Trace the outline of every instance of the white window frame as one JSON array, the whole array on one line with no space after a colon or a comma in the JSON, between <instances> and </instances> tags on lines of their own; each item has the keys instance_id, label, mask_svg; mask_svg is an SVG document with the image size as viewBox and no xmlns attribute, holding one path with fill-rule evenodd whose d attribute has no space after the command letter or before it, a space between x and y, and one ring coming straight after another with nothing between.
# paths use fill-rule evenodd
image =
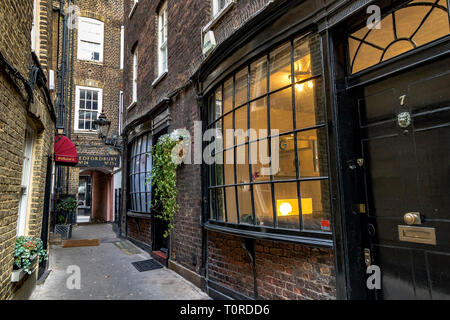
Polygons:
<instances>
[{"instance_id":1,"label":"white window frame","mask_svg":"<svg viewBox=\"0 0 450 320\"><path fill-rule=\"evenodd\" d=\"M168 51L167 38L168 34L167 27L168 24L167 19L167 0L161 8L158 15L158 78L168 71ZM165 57L165 66L164 63L164 55Z\"/></svg>"},{"instance_id":2,"label":"white window frame","mask_svg":"<svg viewBox=\"0 0 450 320\"><path fill-rule=\"evenodd\" d=\"M138 53L137 46L132 53L133 55L132 75L132 102L130 106L135 104L137 101L137 88L138 68Z\"/></svg>"},{"instance_id":3,"label":"white window frame","mask_svg":"<svg viewBox=\"0 0 450 320\"><path fill-rule=\"evenodd\" d=\"M39 23L38 24L39 17L37 13L38 13L38 0L34 0L33 3L33 18L32 22L31 39L31 48L33 52L37 52L38 47L39 43L39 32L37 32L37 30Z\"/></svg>"},{"instance_id":4,"label":"white window frame","mask_svg":"<svg viewBox=\"0 0 450 320\"><path fill-rule=\"evenodd\" d=\"M79 17L78 24L78 29L77 56L78 60L90 61L102 63L103 62L104 40L104 24L102 21L90 18L84 17ZM92 59L94 57L88 58L84 57L81 48L81 42L93 43L91 44L97 44L100 46L99 53L99 60ZM80 32L82 30L81 26L83 23L96 24L100 26L100 35L101 33L100 39L94 39L88 35Z\"/></svg>"},{"instance_id":5,"label":"white window frame","mask_svg":"<svg viewBox=\"0 0 450 320\"><path fill-rule=\"evenodd\" d=\"M236 2L236 0L226 0L226 1L223 7L219 9L218 4L218 0L211 0L212 10L212 16L210 21L202 28L202 32L205 33L207 32L229 11Z\"/></svg>"},{"instance_id":6,"label":"white window frame","mask_svg":"<svg viewBox=\"0 0 450 320\"><path fill-rule=\"evenodd\" d=\"M123 70L124 66L124 26L121 26L121 30L120 47L120 69Z\"/></svg>"},{"instance_id":7,"label":"white window frame","mask_svg":"<svg viewBox=\"0 0 450 320\"><path fill-rule=\"evenodd\" d=\"M133 5L131 9L129 14L129 18L131 18L136 9L137 6L139 2L139 0L133 0Z\"/></svg>"},{"instance_id":8,"label":"white window frame","mask_svg":"<svg viewBox=\"0 0 450 320\"><path fill-rule=\"evenodd\" d=\"M122 128L123 114L123 91L120 91L119 96L119 121L118 128L119 136L122 132Z\"/></svg>"},{"instance_id":9,"label":"white window frame","mask_svg":"<svg viewBox=\"0 0 450 320\"><path fill-rule=\"evenodd\" d=\"M90 129L80 129L79 126L79 115L80 95L80 91L84 89L85 90L97 91L98 93L97 118L99 116L102 111L102 92L103 92L102 88L91 87L83 86L76 86L75 110L74 122L74 130L80 132L85 132L90 133L88 132L96 133L96 130Z\"/></svg>"},{"instance_id":10,"label":"white window frame","mask_svg":"<svg viewBox=\"0 0 450 320\"><path fill-rule=\"evenodd\" d=\"M224 0L224 3L222 7L220 9L219 4L221 0L212 0L213 16L214 17L222 10L227 6L228 2L230 2L230 0Z\"/></svg>"},{"instance_id":11,"label":"white window frame","mask_svg":"<svg viewBox=\"0 0 450 320\"><path fill-rule=\"evenodd\" d=\"M18 213L17 228L16 230L17 236L25 236L26 232L28 213L29 202L30 202L32 174L33 160L34 136L34 130L27 124L25 132L25 137L23 159L22 173L21 184L21 188L18 209Z\"/></svg>"}]
</instances>

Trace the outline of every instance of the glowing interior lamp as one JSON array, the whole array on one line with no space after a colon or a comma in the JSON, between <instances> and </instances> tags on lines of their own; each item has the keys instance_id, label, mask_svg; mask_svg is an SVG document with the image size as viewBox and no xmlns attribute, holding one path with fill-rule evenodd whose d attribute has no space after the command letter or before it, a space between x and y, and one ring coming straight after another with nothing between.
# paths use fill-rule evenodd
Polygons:
<instances>
[{"instance_id":1,"label":"glowing interior lamp","mask_svg":"<svg viewBox=\"0 0 450 320\"><path fill-rule=\"evenodd\" d=\"M298 216L299 214L298 200L296 199L280 199L282 200L277 200L277 216ZM302 198L301 200L302 210L302 214L311 214L313 213L312 206L312 198Z\"/></svg>"}]
</instances>

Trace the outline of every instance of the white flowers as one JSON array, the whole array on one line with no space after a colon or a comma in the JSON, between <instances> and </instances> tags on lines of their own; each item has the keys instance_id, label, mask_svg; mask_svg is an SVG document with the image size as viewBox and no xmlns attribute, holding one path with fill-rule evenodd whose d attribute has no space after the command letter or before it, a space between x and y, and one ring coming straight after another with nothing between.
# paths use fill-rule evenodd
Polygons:
<instances>
[{"instance_id":1,"label":"white flowers","mask_svg":"<svg viewBox=\"0 0 450 320\"><path fill-rule=\"evenodd\" d=\"M171 151L171 159L174 164L179 165L185 160L189 153L189 148L191 141L190 134L188 130L184 128L185 129L175 129L172 133L163 135L158 139L158 143L162 143L163 144L169 142L168 139L175 143L175 145Z\"/></svg>"}]
</instances>

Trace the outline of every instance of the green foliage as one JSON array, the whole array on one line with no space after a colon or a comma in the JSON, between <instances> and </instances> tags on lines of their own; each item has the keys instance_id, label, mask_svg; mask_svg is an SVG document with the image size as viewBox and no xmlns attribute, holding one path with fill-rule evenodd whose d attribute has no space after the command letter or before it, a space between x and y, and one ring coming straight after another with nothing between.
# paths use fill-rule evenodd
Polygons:
<instances>
[{"instance_id":1,"label":"green foliage","mask_svg":"<svg viewBox=\"0 0 450 320\"><path fill-rule=\"evenodd\" d=\"M68 215L67 215L62 214L58 215L58 220L59 224L68 224Z\"/></svg>"},{"instance_id":2,"label":"green foliage","mask_svg":"<svg viewBox=\"0 0 450 320\"><path fill-rule=\"evenodd\" d=\"M76 210L77 208L77 202L75 198L71 197L70 197L60 201L59 202L56 207L56 211L59 212L72 212Z\"/></svg>"},{"instance_id":3,"label":"green foliage","mask_svg":"<svg viewBox=\"0 0 450 320\"><path fill-rule=\"evenodd\" d=\"M15 266L19 268L23 268L26 273L31 274L32 270L30 270L31 265L35 258L39 256L39 262L41 262L48 259L48 256L46 252L43 248L43 244L41 239L36 237L24 236L16 237L16 241L14 255L14 262Z\"/></svg>"},{"instance_id":4,"label":"green foliage","mask_svg":"<svg viewBox=\"0 0 450 320\"><path fill-rule=\"evenodd\" d=\"M152 147L151 152L153 159L153 165L150 176L146 183L151 183L154 194L154 198L152 202L152 209L156 214L155 216L167 222L168 228L164 233L164 237L168 236L174 227L173 216L179 208L177 201L178 192L176 182L176 170L180 163L179 161L174 161L173 150L177 151L177 147L183 144L183 137L177 137L173 134L171 135L165 135L161 136L157 143ZM177 152L182 157L183 152Z\"/></svg>"}]
</instances>

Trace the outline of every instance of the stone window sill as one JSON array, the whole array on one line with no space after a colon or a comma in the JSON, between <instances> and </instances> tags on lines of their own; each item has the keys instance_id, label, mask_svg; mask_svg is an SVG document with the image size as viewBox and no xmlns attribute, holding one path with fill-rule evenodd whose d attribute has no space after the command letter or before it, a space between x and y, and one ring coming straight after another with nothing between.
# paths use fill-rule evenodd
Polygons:
<instances>
[{"instance_id":1,"label":"stone window sill","mask_svg":"<svg viewBox=\"0 0 450 320\"><path fill-rule=\"evenodd\" d=\"M74 130L74 134L85 134L92 135L97 134L97 131L95 130Z\"/></svg>"},{"instance_id":2,"label":"stone window sill","mask_svg":"<svg viewBox=\"0 0 450 320\"><path fill-rule=\"evenodd\" d=\"M204 34L205 33L207 32L228 12L228 10L229 12L236 2L236 0L230 0L212 19L208 24L204 26L202 30Z\"/></svg>"},{"instance_id":3,"label":"stone window sill","mask_svg":"<svg viewBox=\"0 0 450 320\"><path fill-rule=\"evenodd\" d=\"M139 2L137 1L136 1L133 6L131 10L129 15L129 19L131 19L131 18L134 13Z\"/></svg>"},{"instance_id":4,"label":"stone window sill","mask_svg":"<svg viewBox=\"0 0 450 320\"><path fill-rule=\"evenodd\" d=\"M147 219L151 219L152 218L151 214L147 213L148 214L139 213L131 211L128 211L127 214L127 216L137 218Z\"/></svg>"},{"instance_id":5,"label":"stone window sill","mask_svg":"<svg viewBox=\"0 0 450 320\"><path fill-rule=\"evenodd\" d=\"M152 87L156 87L159 82L168 74L168 71L167 70L164 72L155 79L152 83Z\"/></svg>"},{"instance_id":6,"label":"stone window sill","mask_svg":"<svg viewBox=\"0 0 450 320\"><path fill-rule=\"evenodd\" d=\"M137 105L137 101L135 101L131 103L127 108L128 111L132 109Z\"/></svg>"}]
</instances>

